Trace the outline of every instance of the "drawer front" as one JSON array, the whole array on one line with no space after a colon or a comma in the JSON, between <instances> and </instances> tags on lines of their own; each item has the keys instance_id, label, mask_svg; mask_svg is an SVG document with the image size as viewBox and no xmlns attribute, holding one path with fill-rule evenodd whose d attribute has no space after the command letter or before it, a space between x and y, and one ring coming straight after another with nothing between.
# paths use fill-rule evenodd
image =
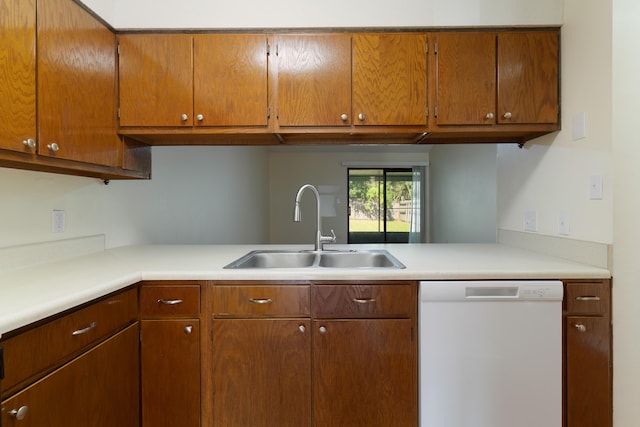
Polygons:
<instances>
[{"instance_id":1,"label":"drawer front","mask_svg":"<svg viewBox=\"0 0 640 427\"><path fill-rule=\"evenodd\" d=\"M182 285L142 285L140 292L140 311L143 318L158 317L198 317L200 312L200 286L196 284Z\"/></svg>"},{"instance_id":2,"label":"drawer front","mask_svg":"<svg viewBox=\"0 0 640 427\"><path fill-rule=\"evenodd\" d=\"M610 294L609 283L605 282L579 283L580 282L573 283L569 282L566 287L566 309L568 314L580 314L603 315L607 313L609 309Z\"/></svg>"},{"instance_id":3,"label":"drawer front","mask_svg":"<svg viewBox=\"0 0 640 427\"><path fill-rule=\"evenodd\" d=\"M310 285L291 285L279 286L275 285L255 286L246 286L242 285L226 286L216 285L214 291L214 316L219 317L310 317Z\"/></svg>"},{"instance_id":4,"label":"drawer front","mask_svg":"<svg viewBox=\"0 0 640 427\"><path fill-rule=\"evenodd\" d=\"M417 287L408 284L388 285L368 285L315 285L312 290L312 311L313 317L322 318L374 318L378 317L395 318L410 318L415 316L417 305Z\"/></svg>"},{"instance_id":5,"label":"drawer front","mask_svg":"<svg viewBox=\"0 0 640 427\"><path fill-rule=\"evenodd\" d=\"M3 394L9 394L14 387L18 387L35 378L40 374L61 364L70 359L72 355L115 332L137 318L137 289L132 289L127 291L117 294L74 312L10 338L3 342L5 363L5 378L2 383L3 389Z\"/></svg>"}]
</instances>

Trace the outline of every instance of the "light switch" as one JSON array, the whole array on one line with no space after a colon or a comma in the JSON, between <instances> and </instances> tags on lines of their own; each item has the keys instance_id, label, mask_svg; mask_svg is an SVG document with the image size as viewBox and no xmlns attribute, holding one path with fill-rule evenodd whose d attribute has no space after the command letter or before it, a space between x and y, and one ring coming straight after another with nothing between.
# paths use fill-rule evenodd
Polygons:
<instances>
[{"instance_id":1,"label":"light switch","mask_svg":"<svg viewBox=\"0 0 640 427\"><path fill-rule=\"evenodd\" d=\"M573 117L572 126L572 140L574 141L586 138L587 136L587 118L585 112L581 112Z\"/></svg>"},{"instance_id":2,"label":"light switch","mask_svg":"<svg viewBox=\"0 0 640 427\"><path fill-rule=\"evenodd\" d=\"M535 211L527 211L524 215L524 226L523 224L524 231L533 232L537 232L537 212Z\"/></svg>"},{"instance_id":3,"label":"light switch","mask_svg":"<svg viewBox=\"0 0 640 427\"><path fill-rule=\"evenodd\" d=\"M559 215L558 229L558 233L561 235L569 235L569 214L566 212L561 212Z\"/></svg>"}]
</instances>

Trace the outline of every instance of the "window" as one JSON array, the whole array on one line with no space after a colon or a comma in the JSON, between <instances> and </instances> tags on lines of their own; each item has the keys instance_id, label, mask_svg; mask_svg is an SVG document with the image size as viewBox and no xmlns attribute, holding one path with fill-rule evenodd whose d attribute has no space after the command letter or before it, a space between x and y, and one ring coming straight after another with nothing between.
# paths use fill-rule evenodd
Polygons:
<instances>
[{"instance_id":1,"label":"window","mask_svg":"<svg viewBox=\"0 0 640 427\"><path fill-rule=\"evenodd\" d=\"M348 169L348 189L349 197L348 220L348 243L417 243L423 241L424 210L423 205L424 173L421 167L413 168L369 168L365 169L353 168Z\"/></svg>"}]
</instances>

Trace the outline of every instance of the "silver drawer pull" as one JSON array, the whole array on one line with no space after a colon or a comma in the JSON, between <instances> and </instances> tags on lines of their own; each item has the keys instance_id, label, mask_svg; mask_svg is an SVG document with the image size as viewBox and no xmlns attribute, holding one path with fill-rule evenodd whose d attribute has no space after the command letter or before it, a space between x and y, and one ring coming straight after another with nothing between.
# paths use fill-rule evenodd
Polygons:
<instances>
[{"instance_id":1,"label":"silver drawer pull","mask_svg":"<svg viewBox=\"0 0 640 427\"><path fill-rule=\"evenodd\" d=\"M184 328L184 332L187 334L191 334L193 330L193 326L191 325L189 325Z\"/></svg>"},{"instance_id":2,"label":"silver drawer pull","mask_svg":"<svg viewBox=\"0 0 640 427\"><path fill-rule=\"evenodd\" d=\"M256 304L268 304L273 302L274 301L270 298L251 298L250 297L249 302Z\"/></svg>"},{"instance_id":3,"label":"silver drawer pull","mask_svg":"<svg viewBox=\"0 0 640 427\"><path fill-rule=\"evenodd\" d=\"M88 327L82 329L76 330L72 332L72 335L75 336L81 335L89 332L97 327L97 323L96 322L92 322Z\"/></svg>"},{"instance_id":4,"label":"silver drawer pull","mask_svg":"<svg viewBox=\"0 0 640 427\"><path fill-rule=\"evenodd\" d=\"M160 304L169 305L176 305L181 303L184 301L181 299L168 299L170 300L164 299L158 299L158 301L156 301Z\"/></svg>"},{"instance_id":5,"label":"silver drawer pull","mask_svg":"<svg viewBox=\"0 0 640 427\"><path fill-rule=\"evenodd\" d=\"M575 298L578 301L600 301L600 297L596 296L579 296Z\"/></svg>"},{"instance_id":6,"label":"silver drawer pull","mask_svg":"<svg viewBox=\"0 0 640 427\"><path fill-rule=\"evenodd\" d=\"M299 325L298 329L300 333L305 333L306 329L304 325Z\"/></svg>"},{"instance_id":7,"label":"silver drawer pull","mask_svg":"<svg viewBox=\"0 0 640 427\"><path fill-rule=\"evenodd\" d=\"M375 303L377 299L373 298L353 298L353 302L361 304Z\"/></svg>"},{"instance_id":8,"label":"silver drawer pull","mask_svg":"<svg viewBox=\"0 0 640 427\"><path fill-rule=\"evenodd\" d=\"M582 332L586 332L587 329L585 325L583 324L581 324L577 323L579 324L574 324L573 326L577 331Z\"/></svg>"}]
</instances>

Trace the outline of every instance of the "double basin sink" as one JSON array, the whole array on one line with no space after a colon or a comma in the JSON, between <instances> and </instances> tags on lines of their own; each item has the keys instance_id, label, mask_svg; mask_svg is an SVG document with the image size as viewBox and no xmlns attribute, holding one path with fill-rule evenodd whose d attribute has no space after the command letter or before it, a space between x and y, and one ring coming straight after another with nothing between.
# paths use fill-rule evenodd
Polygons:
<instances>
[{"instance_id":1,"label":"double basin sink","mask_svg":"<svg viewBox=\"0 0 640 427\"><path fill-rule=\"evenodd\" d=\"M224 267L226 269L269 268L364 268L401 269L406 267L386 250L357 250L336 251L332 250L314 251L259 250L255 250L247 254Z\"/></svg>"}]
</instances>

